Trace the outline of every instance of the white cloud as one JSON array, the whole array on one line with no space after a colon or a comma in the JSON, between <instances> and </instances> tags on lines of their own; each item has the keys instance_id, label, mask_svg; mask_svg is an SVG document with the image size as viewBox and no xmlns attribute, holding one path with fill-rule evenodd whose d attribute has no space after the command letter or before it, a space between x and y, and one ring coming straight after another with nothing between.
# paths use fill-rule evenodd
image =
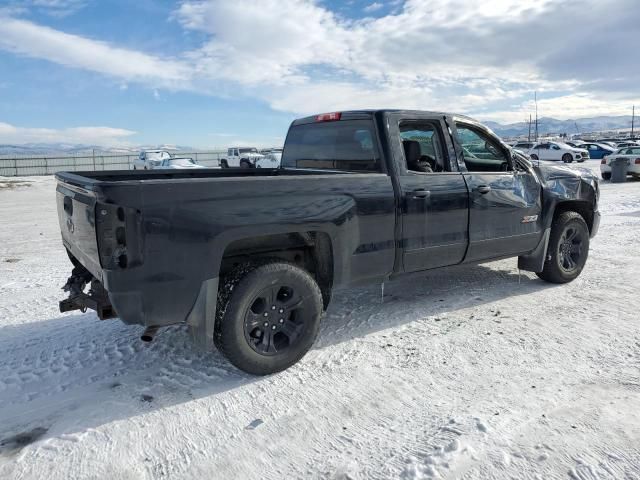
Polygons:
<instances>
[{"instance_id":1,"label":"white cloud","mask_svg":"<svg viewBox=\"0 0 640 480\"><path fill-rule=\"evenodd\" d=\"M562 3L549 0L407 0L396 13L377 18L346 20L314 0L184 0L171 17L184 29L196 31L205 38L200 46L174 57L158 56L59 31L12 17L0 20L0 48L21 54L108 75L122 84L137 82L156 89L188 90L218 96L251 96L268 103L272 108L301 114L335 109L383 106L458 111L505 120L529 110L533 90L558 99L550 101L549 109L565 119L568 113L591 110L612 113L620 110L613 101L607 110L606 88L615 87L615 102L624 102L636 97L640 67L616 60L620 56L631 58L630 46L640 20L636 0L574 0ZM607 58L608 42L615 47L616 65L601 62L602 68L585 68L595 50L602 59ZM602 24L597 36L585 25ZM622 15L609 15L612 10Z\"/></svg>"},{"instance_id":2,"label":"white cloud","mask_svg":"<svg viewBox=\"0 0 640 480\"><path fill-rule=\"evenodd\" d=\"M383 4L379 2L374 2L364 7L364 9L363 10L368 13L374 12L379 10L384 7L384 4Z\"/></svg>"},{"instance_id":3,"label":"white cloud","mask_svg":"<svg viewBox=\"0 0 640 480\"><path fill-rule=\"evenodd\" d=\"M127 139L137 132L119 128L96 126L77 127L61 129L17 127L7 123L0 122L0 143L20 144L35 143L63 143L80 144L104 146L113 146L128 145Z\"/></svg>"},{"instance_id":4,"label":"white cloud","mask_svg":"<svg viewBox=\"0 0 640 480\"><path fill-rule=\"evenodd\" d=\"M31 57L44 59L68 66L97 72L121 79L146 83L152 82L160 86L170 88L186 85L192 73L188 65L170 58L161 58L133 50L115 47L103 42L65 33L51 28L38 25L28 21L5 17L0 19L0 48Z\"/></svg>"}]
</instances>

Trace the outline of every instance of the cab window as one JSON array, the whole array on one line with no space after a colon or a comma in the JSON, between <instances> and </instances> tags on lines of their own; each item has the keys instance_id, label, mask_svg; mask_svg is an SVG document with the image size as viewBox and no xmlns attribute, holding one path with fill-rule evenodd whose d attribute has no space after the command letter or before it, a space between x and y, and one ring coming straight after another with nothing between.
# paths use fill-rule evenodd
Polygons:
<instances>
[{"instance_id":1,"label":"cab window","mask_svg":"<svg viewBox=\"0 0 640 480\"><path fill-rule=\"evenodd\" d=\"M400 135L402 143L405 161L405 166L407 170L412 172L427 173L450 171L448 163L445 159L441 132L437 125L433 123L417 122L409 122L400 123Z\"/></svg>"},{"instance_id":2,"label":"cab window","mask_svg":"<svg viewBox=\"0 0 640 480\"><path fill-rule=\"evenodd\" d=\"M493 172L508 171L512 170L510 161L507 153L494 138L481 130L472 126L459 123L456 123L456 127L459 141L462 147L463 157L465 165L468 171L472 172L483 171Z\"/></svg>"},{"instance_id":3,"label":"cab window","mask_svg":"<svg viewBox=\"0 0 640 480\"><path fill-rule=\"evenodd\" d=\"M286 143L281 162L284 167L335 170L355 172L374 173L382 172L382 164L376 141L373 122L369 120L339 120L341 121L321 122L302 124L291 127L287 136Z\"/></svg>"}]
</instances>

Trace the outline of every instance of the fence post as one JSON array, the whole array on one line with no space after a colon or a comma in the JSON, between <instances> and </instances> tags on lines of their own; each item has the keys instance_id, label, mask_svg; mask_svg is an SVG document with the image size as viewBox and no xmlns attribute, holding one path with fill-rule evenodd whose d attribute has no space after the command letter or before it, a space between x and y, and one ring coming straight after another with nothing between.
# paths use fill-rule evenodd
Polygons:
<instances>
[{"instance_id":1,"label":"fence post","mask_svg":"<svg viewBox=\"0 0 640 480\"><path fill-rule=\"evenodd\" d=\"M14 166L15 172L15 176L18 176L18 170L17 163L17 159L14 159Z\"/></svg>"},{"instance_id":2,"label":"fence post","mask_svg":"<svg viewBox=\"0 0 640 480\"><path fill-rule=\"evenodd\" d=\"M92 149L92 154L93 166L93 170L96 171L95 154L95 149Z\"/></svg>"}]
</instances>

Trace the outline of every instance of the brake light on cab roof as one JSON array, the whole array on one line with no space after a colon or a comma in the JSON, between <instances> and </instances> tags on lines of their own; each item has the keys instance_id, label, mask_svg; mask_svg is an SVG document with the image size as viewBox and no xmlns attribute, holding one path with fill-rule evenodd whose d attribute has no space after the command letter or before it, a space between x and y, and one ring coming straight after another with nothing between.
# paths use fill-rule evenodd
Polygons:
<instances>
[{"instance_id":1,"label":"brake light on cab roof","mask_svg":"<svg viewBox=\"0 0 640 480\"><path fill-rule=\"evenodd\" d=\"M316 116L316 122L335 121L336 121L340 120L341 116L341 112L334 112L330 113L326 113L320 114Z\"/></svg>"}]
</instances>

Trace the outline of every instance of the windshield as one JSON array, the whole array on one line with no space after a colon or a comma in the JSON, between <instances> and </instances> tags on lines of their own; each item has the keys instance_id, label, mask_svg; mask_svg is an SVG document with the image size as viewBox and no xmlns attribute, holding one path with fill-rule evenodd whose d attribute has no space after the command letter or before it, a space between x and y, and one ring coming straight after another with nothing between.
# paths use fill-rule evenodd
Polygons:
<instances>
[{"instance_id":1,"label":"windshield","mask_svg":"<svg viewBox=\"0 0 640 480\"><path fill-rule=\"evenodd\" d=\"M147 159L152 160L160 160L169 159L172 157L171 156L168 152L164 151L159 152L157 151L149 151L151 152L146 152L146 155Z\"/></svg>"},{"instance_id":2,"label":"windshield","mask_svg":"<svg viewBox=\"0 0 640 480\"><path fill-rule=\"evenodd\" d=\"M195 165L195 161L193 159L189 158L179 158L168 161L168 164L176 166L186 166Z\"/></svg>"},{"instance_id":3,"label":"windshield","mask_svg":"<svg viewBox=\"0 0 640 480\"><path fill-rule=\"evenodd\" d=\"M239 151L240 154L247 153L258 153L258 150L255 148L240 148Z\"/></svg>"}]
</instances>

